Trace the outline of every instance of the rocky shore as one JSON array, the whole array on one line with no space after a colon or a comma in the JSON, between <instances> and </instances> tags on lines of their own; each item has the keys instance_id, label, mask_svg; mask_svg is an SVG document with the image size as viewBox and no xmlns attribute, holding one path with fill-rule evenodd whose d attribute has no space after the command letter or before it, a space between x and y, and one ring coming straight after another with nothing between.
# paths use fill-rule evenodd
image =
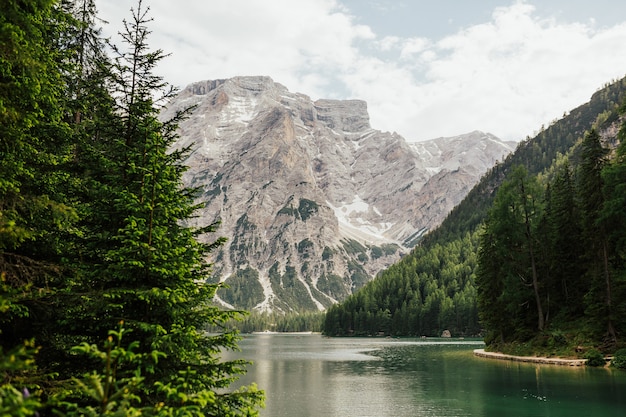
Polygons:
<instances>
[{"instance_id":1,"label":"rocky shore","mask_svg":"<svg viewBox=\"0 0 626 417\"><path fill-rule=\"evenodd\" d=\"M586 362L586 359L572 359L554 358L542 357L520 356L511 355L494 352L487 352L483 349L477 349L473 351L475 356L493 359L504 360L529 363L568 366L584 366Z\"/></svg>"}]
</instances>

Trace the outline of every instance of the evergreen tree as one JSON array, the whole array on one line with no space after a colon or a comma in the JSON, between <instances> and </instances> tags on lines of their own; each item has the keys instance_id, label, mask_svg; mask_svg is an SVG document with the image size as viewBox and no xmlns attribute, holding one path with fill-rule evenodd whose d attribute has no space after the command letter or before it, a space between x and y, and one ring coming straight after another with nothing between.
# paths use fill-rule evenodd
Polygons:
<instances>
[{"instance_id":1,"label":"evergreen tree","mask_svg":"<svg viewBox=\"0 0 626 417\"><path fill-rule=\"evenodd\" d=\"M550 265L549 266L549 281L547 288L551 312L565 320L575 317L581 317L583 313L583 296L585 292L585 284L582 279L583 273L581 261L582 255L580 221L575 189L569 164L566 159L557 169L550 188L550 196L548 200L547 221Z\"/></svg>"},{"instance_id":2,"label":"evergreen tree","mask_svg":"<svg viewBox=\"0 0 626 417\"><path fill-rule=\"evenodd\" d=\"M616 341L616 333L613 321L613 306L612 279L609 261L608 225L600 219L600 213L604 204L602 171L606 164L608 151L602 145L600 135L594 128L585 135L582 143L581 158L578 175L579 179L578 189L580 198L585 252L588 275L591 286L586 298L586 311L597 326L606 328L606 337L611 343Z\"/></svg>"},{"instance_id":3,"label":"evergreen tree","mask_svg":"<svg viewBox=\"0 0 626 417\"><path fill-rule=\"evenodd\" d=\"M32 337L35 330L27 317L45 313L43 298L63 285L63 272L61 265L68 239L74 232L77 212L70 203L66 185L70 179L64 165L71 159L72 151L68 126L63 121L63 94L56 42L58 34L56 30L54 2L42 0L28 2L8 0L0 5L0 271L6 298L10 306L3 318L1 343L5 346L19 344Z\"/></svg>"},{"instance_id":4,"label":"evergreen tree","mask_svg":"<svg viewBox=\"0 0 626 417\"><path fill-rule=\"evenodd\" d=\"M160 50L149 52L146 10L140 1L122 35L130 50L117 50L114 62L106 60L95 26L94 2L8 1L0 4L0 224L0 331L0 353L22 351L11 347L33 336L42 346L36 358L42 372L59 374L64 403L48 403L46 411L82 415L72 402L89 400L65 395L74 392L97 395L85 384L77 391L67 389L65 378L88 372L106 356L106 374L93 374L89 383L120 386L121 404L103 396L100 409L126 414L140 412L132 405L143 399L143 415L256 415L263 396L253 385L230 393L228 385L244 372L245 361L220 362L221 349L236 349L236 335L225 323L238 313L223 311L210 304L216 286L206 284L210 269L205 256L223 240L203 245L197 238L215 230L215 225L198 231L184 225L194 212L194 192L181 186L183 150L170 150L181 114L164 124L158 118L160 108L155 96L160 92L171 93L161 78L152 74L156 64L164 55ZM129 331L134 340L127 349L110 343ZM28 407L37 406L43 379L33 379L37 391ZM26 399L10 386L6 389L18 402ZM106 355L94 346L108 338ZM223 330L212 336L204 331L208 325ZM87 360L76 360L78 351L88 354ZM32 348L24 360L32 364ZM114 366L119 379L107 372ZM27 366L28 372L36 372L35 366ZM78 350L69 347L82 341Z\"/></svg>"},{"instance_id":5,"label":"evergreen tree","mask_svg":"<svg viewBox=\"0 0 626 417\"><path fill-rule=\"evenodd\" d=\"M482 245L479 253L478 294L483 320L505 340L514 332L513 338L529 338L537 330L542 331L545 326L543 287L539 267L542 262L538 242L538 227L543 216L542 199L542 190L536 179L529 176L524 167L518 166L513 171L509 179L503 183L497 193L482 235ZM533 316L531 307L534 303L535 326L527 319ZM503 316L503 308L506 312Z\"/></svg>"},{"instance_id":6,"label":"evergreen tree","mask_svg":"<svg viewBox=\"0 0 626 417\"><path fill-rule=\"evenodd\" d=\"M621 143L617 150L615 158L602 170L604 204L599 214L600 218L598 223L606 225L608 233L607 239L610 257L610 265L612 273L611 291L615 300L623 300L626 295L626 122L623 122L618 136ZM616 336L626 332L626 305L622 302L616 302L612 309L612 320L616 328ZM626 104L622 108L622 114L626 113Z\"/></svg>"},{"instance_id":7,"label":"evergreen tree","mask_svg":"<svg viewBox=\"0 0 626 417\"><path fill-rule=\"evenodd\" d=\"M496 234L489 215L481 235L480 246L478 252L478 264L476 276L477 296L477 302L481 324L488 331L485 337L485 343L489 346L504 343L510 330L506 303L503 297L504 287L504 282L502 278L505 274L505 268L508 264L502 262L504 255L499 244L499 238Z\"/></svg>"},{"instance_id":8,"label":"evergreen tree","mask_svg":"<svg viewBox=\"0 0 626 417\"><path fill-rule=\"evenodd\" d=\"M101 36L101 31L98 25L99 21L94 0L62 0L58 7L60 19L58 24L59 36L57 48L61 53L61 62L66 102L66 119L73 124L75 129L83 130L90 125L85 119L94 119L99 104L103 102L111 105L110 97L103 84L106 76L105 72L109 63L105 51L105 43Z\"/></svg>"},{"instance_id":9,"label":"evergreen tree","mask_svg":"<svg viewBox=\"0 0 626 417\"><path fill-rule=\"evenodd\" d=\"M165 56L161 50L150 51L148 45L148 11L140 0L121 34L127 49L116 48L108 80L113 87L116 109L105 119L96 119L98 142L90 149L99 153L91 159L101 162L87 173L92 200L86 209L84 251L78 265L80 277L72 291L77 297L67 316L69 338L87 337L94 342L106 338L107 331L122 320L145 352L156 350L165 354L148 378L158 385L146 384L145 394L151 402L161 401L171 405L184 401L199 407L209 415L248 415L262 396L253 386L241 392L214 394L224 388L243 371L244 361L219 362L220 349L236 349L236 334L231 330L215 335L205 334L204 328L211 325L221 327L237 313L223 311L209 304L217 287L206 283L210 269L205 260L207 253L221 243L222 239L210 244L201 244L197 238L202 234L215 231L215 225L199 231L185 226L195 211L193 190L182 188L183 150L170 150L176 138L175 131L182 114L167 122L158 121L159 101L168 98L172 91L161 77L154 75L155 65ZM170 389L184 374L187 400L178 390L172 397ZM209 402L204 393L213 393Z\"/></svg>"}]
</instances>

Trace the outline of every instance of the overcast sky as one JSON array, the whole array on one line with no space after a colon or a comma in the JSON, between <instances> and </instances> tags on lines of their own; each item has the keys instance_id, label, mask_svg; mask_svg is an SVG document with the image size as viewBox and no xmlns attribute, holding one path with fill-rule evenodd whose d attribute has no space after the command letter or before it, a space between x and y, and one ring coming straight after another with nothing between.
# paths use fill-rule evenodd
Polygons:
<instances>
[{"instance_id":1,"label":"overcast sky","mask_svg":"<svg viewBox=\"0 0 626 417\"><path fill-rule=\"evenodd\" d=\"M159 72L172 84L181 88L196 81L246 75L268 75L294 92L304 93L312 98L361 99L367 101L372 128L397 132L411 142L483 130L506 140L521 140L588 100L592 94L606 83L626 76L626 1L620 0L413 0L144 0L154 19L149 45L173 54L159 66ZM104 28L105 34L118 32L136 0L96 0L99 16L109 22Z\"/></svg>"}]
</instances>

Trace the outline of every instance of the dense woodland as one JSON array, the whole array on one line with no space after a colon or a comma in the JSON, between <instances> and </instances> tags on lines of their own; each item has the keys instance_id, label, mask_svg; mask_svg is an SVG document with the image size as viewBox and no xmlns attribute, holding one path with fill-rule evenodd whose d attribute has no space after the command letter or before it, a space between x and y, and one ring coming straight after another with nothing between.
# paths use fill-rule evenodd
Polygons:
<instances>
[{"instance_id":1,"label":"dense woodland","mask_svg":"<svg viewBox=\"0 0 626 417\"><path fill-rule=\"evenodd\" d=\"M229 386L246 367L243 361L220 361L222 349L236 349L237 336L224 325L239 313L223 311L209 303L216 288L205 283L210 272L205 256L223 240L203 245L195 238L216 228L216 224L202 231L183 226L194 213L194 191L181 186L183 151L170 151L182 113L165 123L158 120L161 105L172 93L165 81L153 72L164 52L148 47L150 18L146 7L139 0L121 29L122 45L112 45L101 38L93 0L2 0L0 8L0 415L21 416L44 415L76 415L243 416L256 415L264 394L251 385L233 391ZM204 331L208 324L221 331L210 334Z\"/></svg>"},{"instance_id":2,"label":"dense woodland","mask_svg":"<svg viewBox=\"0 0 626 417\"><path fill-rule=\"evenodd\" d=\"M626 263L626 144L626 126L620 117L626 110L622 104L626 88L626 79L611 84L594 94L590 102L574 110L531 139L521 142L516 151L491 170L437 229L429 234L413 252L342 303L328 310L323 329L329 335L417 335L438 336L446 328L457 336L485 335L488 348L522 353L535 352L570 355L592 348L611 352L623 345L626 328ZM619 134L609 134L618 127ZM603 139L599 132L608 132Z\"/></svg>"},{"instance_id":3,"label":"dense woodland","mask_svg":"<svg viewBox=\"0 0 626 417\"><path fill-rule=\"evenodd\" d=\"M341 303L328 309L323 329L325 334L343 336L350 335L439 336L444 328L456 335L477 335L480 331L476 304L475 269L477 265L476 248L478 244L478 236L468 234L462 239L444 244L436 244L429 248L418 246L410 255L381 273L378 277Z\"/></svg>"}]
</instances>

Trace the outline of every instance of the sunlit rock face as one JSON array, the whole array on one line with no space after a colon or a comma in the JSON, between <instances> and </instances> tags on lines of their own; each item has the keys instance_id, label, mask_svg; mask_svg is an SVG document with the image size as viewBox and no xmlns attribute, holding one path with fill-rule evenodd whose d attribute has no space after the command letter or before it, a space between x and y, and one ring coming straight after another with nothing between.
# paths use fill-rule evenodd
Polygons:
<instances>
[{"instance_id":1,"label":"sunlit rock face","mask_svg":"<svg viewBox=\"0 0 626 417\"><path fill-rule=\"evenodd\" d=\"M171 118L176 112L193 106L188 118L180 123L177 148L189 147L185 185L198 188L201 207L193 225L202 226L218 220L222 222L217 234L206 239L224 236L229 241L213 254L215 280L225 282L229 287L218 292L218 301L236 308L289 311L321 310L346 297L407 252L425 232L437 226L488 169L512 150L512 146L481 132L411 144L398 134L378 131L370 126L366 102L358 100L312 100L306 95L291 92L268 77L238 77L225 80L202 81L189 85L174 98L162 114L163 119Z\"/></svg>"}]
</instances>

